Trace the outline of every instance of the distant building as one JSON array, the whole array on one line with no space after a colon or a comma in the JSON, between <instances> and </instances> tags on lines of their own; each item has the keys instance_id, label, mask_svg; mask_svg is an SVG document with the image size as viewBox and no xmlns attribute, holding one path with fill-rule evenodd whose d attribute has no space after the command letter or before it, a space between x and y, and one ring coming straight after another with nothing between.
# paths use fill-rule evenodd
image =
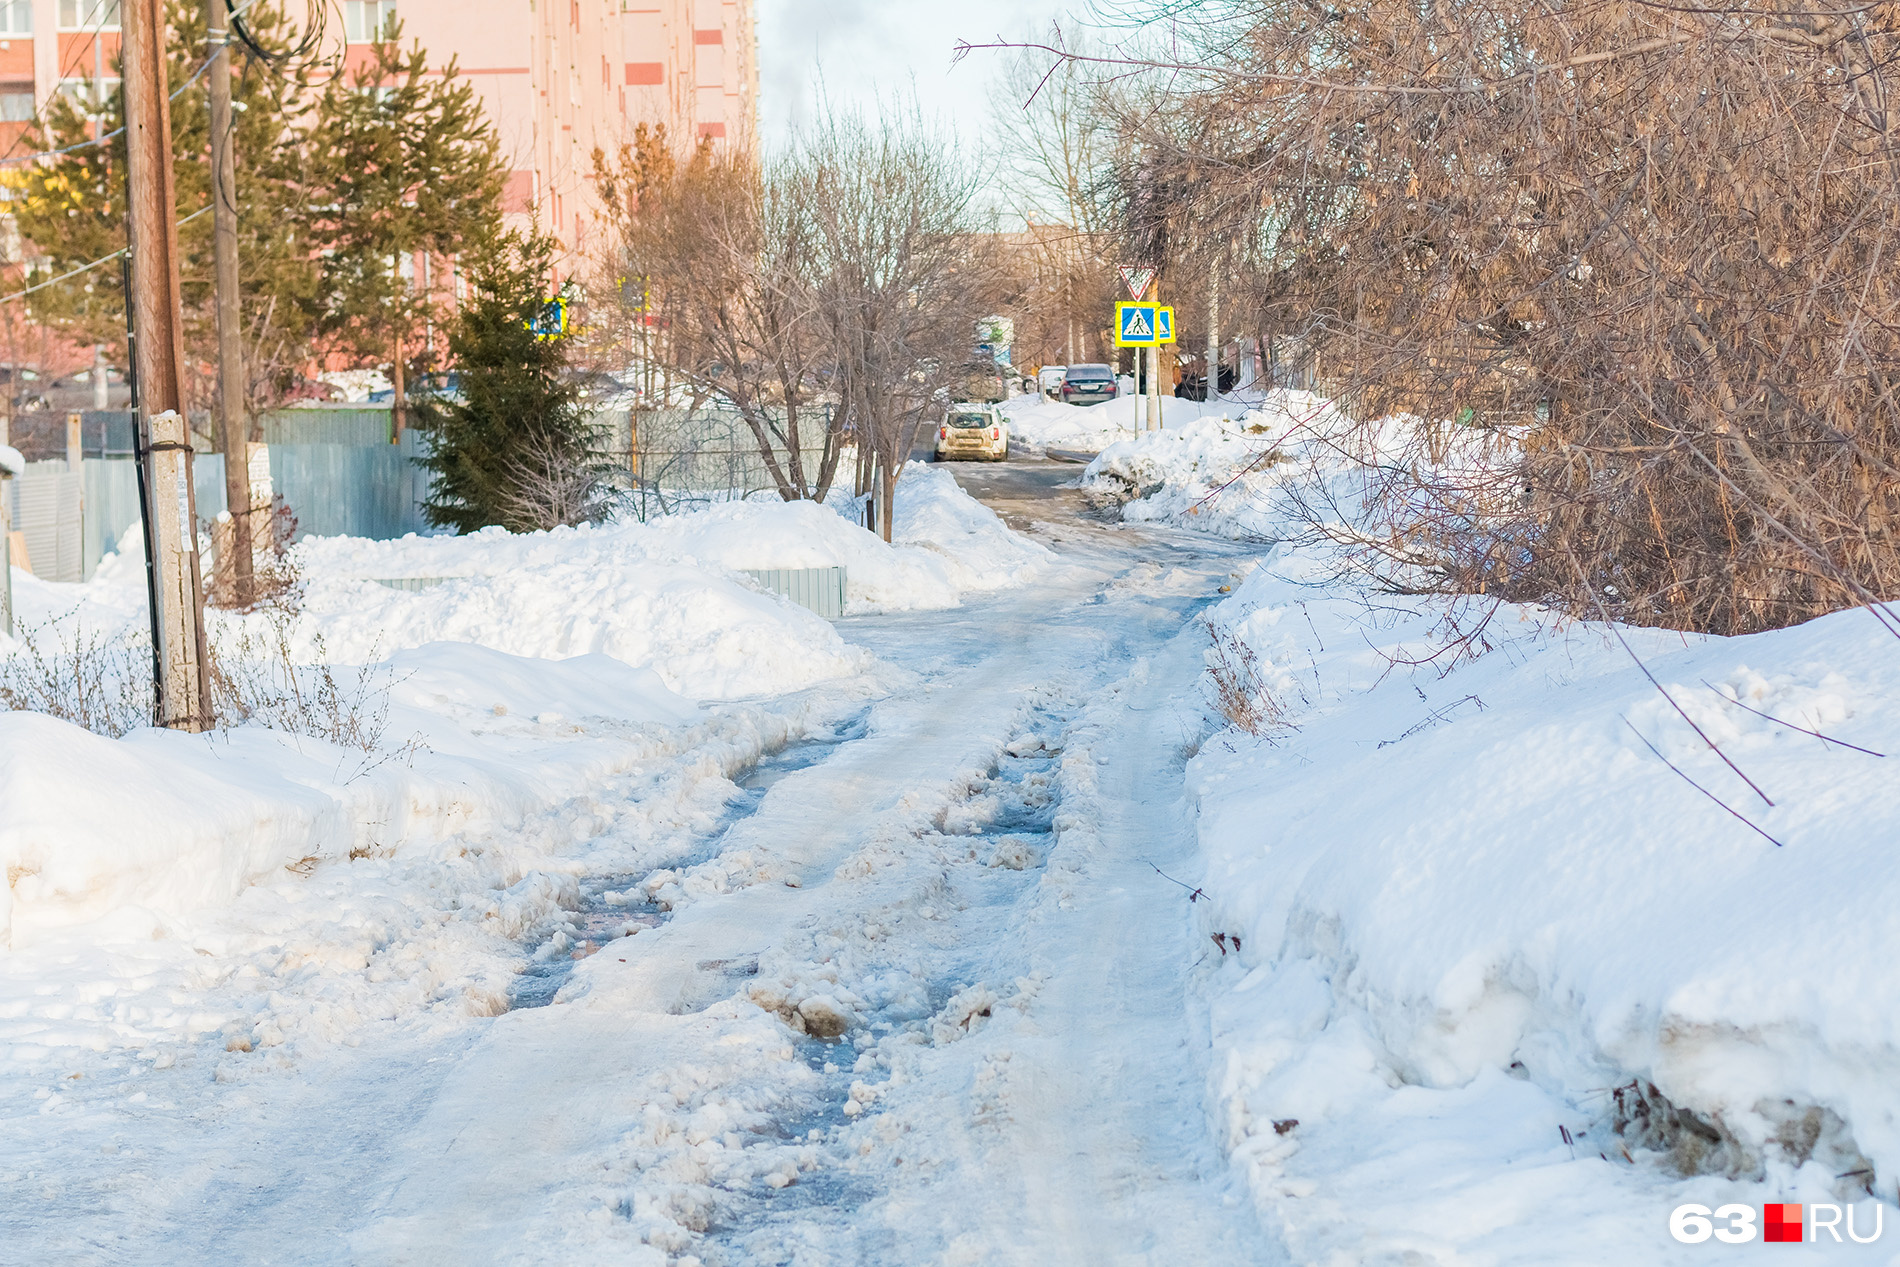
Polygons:
<instances>
[{"instance_id":1,"label":"distant building","mask_svg":"<svg viewBox=\"0 0 1900 1267\"><path fill-rule=\"evenodd\" d=\"M435 68L453 62L482 98L510 168L503 208L516 224L534 223L561 244L560 272L584 276L599 234L592 151L614 151L640 123L662 124L683 150L707 137L716 145L750 145L757 132L759 74L753 0L343 0L342 4L289 8L293 16L326 12L325 48L333 52L342 44L346 69L363 65L370 47L400 16L404 43L421 42ZM56 93L89 105L117 91L121 0L0 0L0 156L26 153L28 127ZM78 371L94 354L41 327L30 339L8 338L0 362L30 364L48 378ZM452 284L441 262L417 258L404 263L404 274L442 292ZM11 216L0 216L0 265L22 264L23 245Z\"/></svg>"},{"instance_id":2,"label":"distant building","mask_svg":"<svg viewBox=\"0 0 1900 1267\"><path fill-rule=\"evenodd\" d=\"M575 268L593 244L596 215L592 154L596 146L611 153L639 122L662 124L684 146L706 136L720 144L749 144L756 131L759 72L752 0L400 0L347 0L341 5L351 65L367 57L367 46L400 14L405 42L419 39L434 64L445 65L452 59L482 95L512 167L505 205L508 212L531 220L560 241Z\"/></svg>"},{"instance_id":3,"label":"distant building","mask_svg":"<svg viewBox=\"0 0 1900 1267\"><path fill-rule=\"evenodd\" d=\"M504 205L512 215L531 220L559 241L576 267L589 248L598 205L593 189L592 149L611 151L641 122L660 124L685 147L706 136L718 144L749 144L756 131L759 72L752 0L400 0L343 0L341 30L326 33L346 43L345 66L362 65L373 42L400 16L404 42L419 41L438 67L453 61L481 95L512 168ZM60 91L86 101L118 87L112 68L119 51L119 0L0 0L0 153L17 143L36 109Z\"/></svg>"}]
</instances>

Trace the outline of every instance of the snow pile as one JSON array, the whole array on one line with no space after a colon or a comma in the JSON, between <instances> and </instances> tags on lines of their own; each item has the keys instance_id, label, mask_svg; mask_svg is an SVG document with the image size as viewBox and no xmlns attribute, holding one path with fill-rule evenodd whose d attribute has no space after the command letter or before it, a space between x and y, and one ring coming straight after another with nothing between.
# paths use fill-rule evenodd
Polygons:
<instances>
[{"instance_id":1,"label":"snow pile","mask_svg":"<svg viewBox=\"0 0 1900 1267\"><path fill-rule=\"evenodd\" d=\"M1282 537L1284 514L1272 494L1288 473L1283 462L1297 455L1309 462L1327 451L1317 443L1344 419L1322 396L1278 389L1244 413L1226 405L1229 416L1213 414L1184 421L1110 445L1099 454L1084 473L1084 484L1130 499L1122 509L1125 521L1164 522L1238 538Z\"/></svg>"},{"instance_id":2,"label":"snow pile","mask_svg":"<svg viewBox=\"0 0 1900 1267\"><path fill-rule=\"evenodd\" d=\"M448 643L404 652L382 669L339 674L338 708L360 710L381 741L367 749L251 726L203 736L145 729L113 741L40 713L0 712L0 864L9 880L0 890L0 945L27 945L50 929L104 920L94 936L148 938L195 911L224 904L288 866L366 856L395 848L420 849L488 823L519 823L545 805L585 794L599 780L679 745L706 717L651 673L599 655L556 661L521 658L473 646Z\"/></svg>"},{"instance_id":3,"label":"snow pile","mask_svg":"<svg viewBox=\"0 0 1900 1267\"><path fill-rule=\"evenodd\" d=\"M658 618L667 605L664 592L695 574L721 589L729 627L739 627L741 570L845 567L849 612L925 610L957 606L961 593L1019 586L1051 557L1046 549L1014 533L990 510L965 494L948 473L913 464L898 482L894 539L890 546L852 521L848 500L835 509L809 502L752 501L717 504L649 521L513 535L495 527L464 537L410 537L382 542L354 538L308 539L298 547L308 577L330 580L456 578L458 583L380 601L388 611L414 610L414 619L429 622L425 639L460 638L526 654L559 655L594 649L644 663L614 648L608 626L641 608ZM488 642L485 634L504 605L510 614L508 642ZM553 611L553 624L534 618L538 608ZM788 605L766 596L758 611ZM347 601L364 601L356 585ZM799 634L788 652L811 639ZM569 619L577 607L588 619ZM759 654L778 654L759 643Z\"/></svg>"},{"instance_id":4,"label":"snow pile","mask_svg":"<svg viewBox=\"0 0 1900 1267\"><path fill-rule=\"evenodd\" d=\"M1058 449L1097 453L1112 444L1134 438L1146 411L1147 401L1127 394L1097 405L1077 406L1047 399L1038 395L1025 395L1008 400L1001 407L1010 420L1012 443L1033 450ZM1167 395L1162 398L1164 426L1179 426L1200 418L1236 413L1245 407L1227 403L1204 404Z\"/></svg>"},{"instance_id":5,"label":"snow pile","mask_svg":"<svg viewBox=\"0 0 1900 1267\"><path fill-rule=\"evenodd\" d=\"M1600 627L1550 632L1506 614L1487 638L1509 644L1446 675L1404 667L1427 645L1436 614L1387 605L1373 622L1362 605L1303 588L1315 561L1297 556L1258 569L1213 613L1208 696L1250 697L1259 738L1231 730L1190 762L1205 862L1203 931L1218 949L1213 995L1216 1106L1231 1147L1298 1261L1665 1262L1668 1210L1679 1201L1834 1201L1893 1191L1900 1164L1900 996L1888 966L1900 957L1900 865L1890 848L1900 825L1886 759L1824 742L1796 726L1900 760L1900 646L1864 611L1845 612L1789 630L1721 641L1631 629L1626 638L1670 694L1666 701ZM1678 705L1762 791L1754 792L1677 713ZM1662 758L1759 827L1759 833L1687 784Z\"/></svg>"},{"instance_id":6,"label":"snow pile","mask_svg":"<svg viewBox=\"0 0 1900 1267\"><path fill-rule=\"evenodd\" d=\"M23 474L26 465L24 457L19 450L8 445L0 444L0 473L15 476Z\"/></svg>"},{"instance_id":7,"label":"snow pile","mask_svg":"<svg viewBox=\"0 0 1900 1267\"><path fill-rule=\"evenodd\" d=\"M392 380L382 371L375 369L354 369L339 371L322 371L317 376L317 380L337 389L343 402L358 403L368 402L373 394L394 390Z\"/></svg>"},{"instance_id":8,"label":"snow pile","mask_svg":"<svg viewBox=\"0 0 1900 1267\"><path fill-rule=\"evenodd\" d=\"M432 643L469 643L519 656L558 660L600 654L657 673L669 688L695 699L729 699L780 693L860 670L865 657L845 645L832 626L810 612L726 576L681 564L586 547L596 543L581 538L534 564L459 578L418 591L396 590L367 580L345 579L329 568L324 546L337 546L373 560L381 543L354 540L310 543L312 562L292 650L299 659L360 663ZM503 536L495 542L506 551L511 543Z\"/></svg>"},{"instance_id":9,"label":"snow pile","mask_svg":"<svg viewBox=\"0 0 1900 1267\"><path fill-rule=\"evenodd\" d=\"M295 662L338 666L334 688L304 681L323 709L391 710L372 752L249 725L208 739L142 730L116 742L37 714L0 713L0 859L9 881L0 892L0 940L144 907L146 923L229 901L249 885L301 860L346 857L387 841L429 842L467 818L523 816L547 799L575 795L591 772L622 769L650 740L601 755L570 747L553 773L520 743L607 731L616 736L692 726L702 719L693 702L768 697L861 678L871 661L821 618L750 583L738 569L846 566L856 609L954 606L961 592L1019 584L1050 557L964 495L944 473L915 467L899 485L898 542L888 546L832 509L814 504L730 504L653 523L515 535L493 529L464 538L310 539L296 549L305 589L295 617L209 612L211 638L233 674L273 674L280 637ZM108 646L143 629L143 579L134 544L86 585L57 585L22 576L16 590L22 622L49 656L103 638ZM380 580L449 578L407 590ZM404 745L417 734L427 755Z\"/></svg>"}]
</instances>

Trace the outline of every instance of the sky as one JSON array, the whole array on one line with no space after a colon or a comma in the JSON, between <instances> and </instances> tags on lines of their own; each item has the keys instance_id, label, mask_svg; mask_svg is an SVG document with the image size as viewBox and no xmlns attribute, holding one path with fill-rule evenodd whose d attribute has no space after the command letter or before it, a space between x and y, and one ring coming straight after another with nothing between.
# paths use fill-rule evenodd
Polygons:
<instances>
[{"instance_id":1,"label":"sky","mask_svg":"<svg viewBox=\"0 0 1900 1267\"><path fill-rule=\"evenodd\" d=\"M952 57L959 38L975 43L1047 33L1051 22L1072 4L1053 0L758 0L757 18L761 61L761 127L768 144L780 141L809 116L821 87L831 102L875 112L879 98L914 91L926 114L950 123L965 141L981 136L990 123L989 100L1003 53L977 52L952 69Z\"/></svg>"}]
</instances>

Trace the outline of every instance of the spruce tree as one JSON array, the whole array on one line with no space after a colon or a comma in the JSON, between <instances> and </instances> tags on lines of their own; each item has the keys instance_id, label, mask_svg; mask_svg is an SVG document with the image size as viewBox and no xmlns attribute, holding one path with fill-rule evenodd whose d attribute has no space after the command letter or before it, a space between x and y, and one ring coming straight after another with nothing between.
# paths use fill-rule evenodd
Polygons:
<instances>
[{"instance_id":1,"label":"spruce tree","mask_svg":"<svg viewBox=\"0 0 1900 1267\"><path fill-rule=\"evenodd\" d=\"M467 532L498 524L512 531L531 531L600 520L608 510L605 477L609 468L576 387L568 377L568 338L538 334L531 328L547 297L554 247L551 238L510 231L488 237L465 251L461 261L468 290L448 329L449 358L457 381L452 392L418 398L416 424L430 436L429 452L418 461L434 475L433 488L422 509L431 524Z\"/></svg>"}]
</instances>

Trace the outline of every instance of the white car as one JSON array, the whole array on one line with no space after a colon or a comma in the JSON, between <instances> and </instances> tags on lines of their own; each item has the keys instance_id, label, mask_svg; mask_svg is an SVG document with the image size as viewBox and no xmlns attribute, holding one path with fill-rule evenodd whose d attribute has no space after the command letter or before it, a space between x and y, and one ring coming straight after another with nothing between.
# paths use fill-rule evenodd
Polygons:
<instances>
[{"instance_id":1,"label":"white car","mask_svg":"<svg viewBox=\"0 0 1900 1267\"><path fill-rule=\"evenodd\" d=\"M992 404L952 404L939 428L934 454L935 461L958 460L1006 461L1009 453L1009 426L1001 411Z\"/></svg>"},{"instance_id":2,"label":"white car","mask_svg":"<svg viewBox=\"0 0 1900 1267\"><path fill-rule=\"evenodd\" d=\"M1044 397L1054 399L1058 397L1066 375L1067 366L1044 366L1039 370L1037 378L1039 390Z\"/></svg>"}]
</instances>

